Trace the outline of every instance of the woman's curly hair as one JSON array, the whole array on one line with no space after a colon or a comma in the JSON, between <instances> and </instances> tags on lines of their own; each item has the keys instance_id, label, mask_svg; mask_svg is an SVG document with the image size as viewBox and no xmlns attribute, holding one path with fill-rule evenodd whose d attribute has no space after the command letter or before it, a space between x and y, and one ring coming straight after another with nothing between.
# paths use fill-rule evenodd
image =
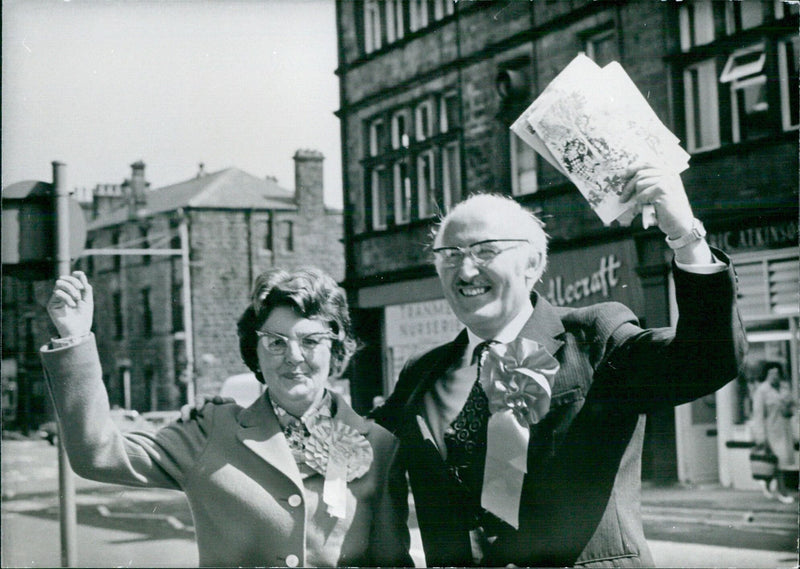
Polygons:
<instances>
[{"instance_id":1,"label":"woman's curly hair","mask_svg":"<svg viewBox=\"0 0 800 569\"><path fill-rule=\"evenodd\" d=\"M257 353L258 337L255 333L264 323L273 309L279 306L289 307L305 318L320 320L329 324L334 335L331 348L330 378L338 377L344 370L358 345L352 334L349 310L345 292L331 276L316 268L308 267L289 271L281 269L271 269L258 276L252 289L250 306L245 309L237 324L240 352L244 362L260 382L266 382L260 369Z\"/></svg>"}]
</instances>

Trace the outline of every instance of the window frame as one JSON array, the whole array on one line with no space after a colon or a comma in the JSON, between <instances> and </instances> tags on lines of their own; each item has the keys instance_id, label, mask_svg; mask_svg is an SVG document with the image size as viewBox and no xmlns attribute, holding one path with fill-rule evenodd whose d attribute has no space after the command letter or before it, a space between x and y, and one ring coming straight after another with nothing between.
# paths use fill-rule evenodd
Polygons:
<instances>
[{"instance_id":1,"label":"window frame","mask_svg":"<svg viewBox=\"0 0 800 569\"><path fill-rule=\"evenodd\" d=\"M380 0L364 0L363 6L364 36L364 50L366 55L382 49L382 24L380 12L381 4Z\"/></svg>"},{"instance_id":2,"label":"window frame","mask_svg":"<svg viewBox=\"0 0 800 569\"><path fill-rule=\"evenodd\" d=\"M709 58L684 67L682 71L683 77L684 115L686 127L686 137L687 151L691 153L705 152L721 147L720 110L719 92L717 82L717 66L715 58ZM695 91L694 87L696 82L692 79L691 72L696 70L699 79L701 69L707 69L711 72L705 72L703 78L707 83L710 93L700 93L698 84L698 101L706 101L714 110L710 113L698 112L694 95ZM705 144L699 144L695 137L698 130L695 117L706 118L709 122L702 123L699 130L701 134L707 129L701 128L707 124L713 140Z\"/></svg>"},{"instance_id":3,"label":"window frame","mask_svg":"<svg viewBox=\"0 0 800 569\"><path fill-rule=\"evenodd\" d=\"M538 175L539 171L538 164L538 156L536 152L513 132L509 130L509 145L510 155L512 195L516 196L531 195L537 193L539 189L538 184ZM530 191L524 191L520 186L519 155L518 153L520 148L524 148L533 154L533 172L534 188Z\"/></svg>"},{"instance_id":4,"label":"window frame","mask_svg":"<svg viewBox=\"0 0 800 569\"><path fill-rule=\"evenodd\" d=\"M385 16L386 20L387 44L391 44L404 38L405 34L404 17L404 4L403 0L385 0Z\"/></svg>"},{"instance_id":5,"label":"window frame","mask_svg":"<svg viewBox=\"0 0 800 569\"><path fill-rule=\"evenodd\" d=\"M386 168L383 164L374 166L370 171L371 211L371 230L382 230L387 228L388 208L388 195L381 199L381 195L384 189L382 184L385 174ZM379 207L383 203L383 208ZM380 215L382 210L384 215Z\"/></svg>"},{"instance_id":6,"label":"window frame","mask_svg":"<svg viewBox=\"0 0 800 569\"><path fill-rule=\"evenodd\" d=\"M782 132L800 129L800 117L796 116L792 118L792 111L790 101L789 67L790 63L787 55L787 44L793 44L794 58L800 58L800 38L796 35L791 35L779 40L777 53L778 59L779 83ZM796 86L794 96L799 98ZM800 100L796 105L800 106Z\"/></svg>"},{"instance_id":7,"label":"window frame","mask_svg":"<svg viewBox=\"0 0 800 569\"><path fill-rule=\"evenodd\" d=\"M416 32L425 28L429 25L429 4L428 0L409 0L409 29L411 33Z\"/></svg>"},{"instance_id":8,"label":"window frame","mask_svg":"<svg viewBox=\"0 0 800 569\"><path fill-rule=\"evenodd\" d=\"M433 102L431 98L426 98L415 105L414 110L414 120L415 140L419 142L424 141L432 137L434 133L434 123ZM425 113L427 116L427 125L423 124Z\"/></svg>"},{"instance_id":9,"label":"window frame","mask_svg":"<svg viewBox=\"0 0 800 569\"><path fill-rule=\"evenodd\" d=\"M690 3L683 3L679 9L679 22L681 51L686 52L697 46L708 45L716 40L713 4L711 0L697 0Z\"/></svg>"},{"instance_id":10,"label":"window frame","mask_svg":"<svg viewBox=\"0 0 800 569\"><path fill-rule=\"evenodd\" d=\"M438 204L436 189L436 156L433 148L428 148L418 153L416 157L417 185L417 211L419 219L424 219L436 215L435 211L432 212L428 211L430 204Z\"/></svg>"},{"instance_id":11,"label":"window frame","mask_svg":"<svg viewBox=\"0 0 800 569\"><path fill-rule=\"evenodd\" d=\"M394 204L394 219L396 225L407 224L411 220L412 204L411 177L410 166L406 157L395 162L392 166L392 184ZM405 172L402 171L405 166Z\"/></svg>"}]
</instances>

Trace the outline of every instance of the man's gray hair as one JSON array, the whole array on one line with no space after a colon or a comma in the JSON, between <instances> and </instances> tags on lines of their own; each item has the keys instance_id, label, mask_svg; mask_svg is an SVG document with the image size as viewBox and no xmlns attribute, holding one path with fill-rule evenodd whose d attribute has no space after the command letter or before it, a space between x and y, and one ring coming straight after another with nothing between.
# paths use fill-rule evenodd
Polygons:
<instances>
[{"instance_id":1,"label":"man's gray hair","mask_svg":"<svg viewBox=\"0 0 800 569\"><path fill-rule=\"evenodd\" d=\"M447 215L446 214L432 230L434 247L435 247L439 236L451 218L460 212L471 211L484 214L490 212L498 215L509 223L509 227L518 227L522 229L522 236L529 240L531 247L530 252L531 263L538 263L534 283L539 281L547 266L547 254L548 236L544 230L544 223L530 210L522 206L514 199L504 195L492 193L476 193L454 206Z\"/></svg>"}]
</instances>

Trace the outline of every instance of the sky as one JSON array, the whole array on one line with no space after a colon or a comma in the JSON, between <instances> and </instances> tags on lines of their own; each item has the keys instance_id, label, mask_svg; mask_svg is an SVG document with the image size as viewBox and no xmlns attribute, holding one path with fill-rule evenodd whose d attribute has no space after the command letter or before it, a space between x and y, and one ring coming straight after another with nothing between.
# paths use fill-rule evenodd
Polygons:
<instances>
[{"instance_id":1,"label":"sky","mask_svg":"<svg viewBox=\"0 0 800 569\"><path fill-rule=\"evenodd\" d=\"M339 108L335 6L332 0L2 0L2 187L24 180L52 181L52 161L65 162L67 186L92 188L99 183L121 183L131 175L130 164L142 159L152 189L194 178L202 161L207 173L234 166L258 177L275 176L282 187L294 190L294 153L299 149L314 149L324 153L325 204L342 207L341 161L339 119L332 114Z\"/></svg>"}]
</instances>

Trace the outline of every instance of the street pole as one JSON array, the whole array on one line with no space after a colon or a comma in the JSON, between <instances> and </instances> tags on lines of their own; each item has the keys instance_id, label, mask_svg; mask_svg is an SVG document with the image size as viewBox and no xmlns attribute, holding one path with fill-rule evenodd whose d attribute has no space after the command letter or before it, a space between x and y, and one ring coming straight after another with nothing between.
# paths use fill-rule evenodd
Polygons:
<instances>
[{"instance_id":1,"label":"street pole","mask_svg":"<svg viewBox=\"0 0 800 569\"><path fill-rule=\"evenodd\" d=\"M187 404L195 405L194 351L193 344L193 329L191 295L190 249L187 216L185 212L181 210L181 218L179 226L179 231L181 247L182 275L183 325L185 337L185 353L187 361L185 370L187 383Z\"/></svg>"},{"instance_id":2,"label":"street pole","mask_svg":"<svg viewBox=\"0 0 800 569\"><path fill-rule=\"evenodd\" d=\"M65 449L62 430L59 424L58 431L58 455L61 549L61 563L63 567L73 567L77 565L76 515L75 492L74 478ZM70 248L69 199L65 178L65 164L54 161L52 165L53 169L53 190L55 203L56 231L56 270L57 276L70 274L71 269Z\"/></svg>"}]
</instances>

